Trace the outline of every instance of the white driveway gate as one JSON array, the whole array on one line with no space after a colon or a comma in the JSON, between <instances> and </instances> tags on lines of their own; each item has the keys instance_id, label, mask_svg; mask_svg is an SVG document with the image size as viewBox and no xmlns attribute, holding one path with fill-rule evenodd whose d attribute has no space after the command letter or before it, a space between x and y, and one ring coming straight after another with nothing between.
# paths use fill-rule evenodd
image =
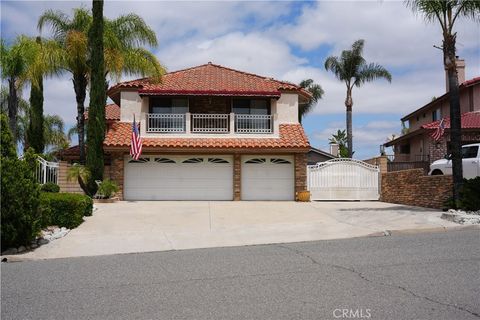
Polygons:
<instances>
[{"instance_id":1,"label":"white driveway gate","mask_svg":"<svg viewBox=\"0 0 480 320\"><path fill-rule=\"evenodd\" d=\"M371 165L359 160L340 158L319 163L307 167L308 190L310 191L312 200L378 200L380 196L379 192L380 178L380 171L378 166Z\"/></svg>"}]
</instances>

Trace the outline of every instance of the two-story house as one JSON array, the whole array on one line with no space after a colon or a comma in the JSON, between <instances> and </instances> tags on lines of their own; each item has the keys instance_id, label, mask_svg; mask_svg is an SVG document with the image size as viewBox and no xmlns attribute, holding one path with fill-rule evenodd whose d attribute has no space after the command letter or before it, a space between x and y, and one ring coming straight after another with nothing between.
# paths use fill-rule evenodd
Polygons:
<instances>
[{"instance_id":1,"label":"two-story house","mask_svg":"<svg viewBox=\"0 0 480 320\"><path fill-rule=\"evenodd\" d=\"M110 125L104 141L104 151L110 162L110 176L120 187L120 197L126 200L294 200L296 192L306 190L306 155L310 148L309 142L298 120L299 105L312 99L310 93L296 85L208 63L203 65L166 74L158 84L146 78L119 83L108 90L108 95L119 107L119 120ZM140 132L143 142L143 153L137 161L129 157L133 117L140 123Z\"/></svg>"},{"instance_id":2,"label":"two-story house","mask_svg":"<svg viewBox=\"0 0 480 320\"><path fill-rule=\"evenodd\" d=\"M394 152L394 162L432 162L442 158L449 152L450 146L450 108L448 86L447 82L447 92L441 96L433 99L428 103L403 117L401 120L404 124L406 129L403 135L383 145L386 147L392 147ZM462 144L466 144L480 141L480 77L465 81L464 60L457 60L457 69L460 86L460 101L462 129ZM433 132L438 128L442 119L444 119L445 133L441 139L435 141L432 137Z\"/></svg>"}]
</instances>

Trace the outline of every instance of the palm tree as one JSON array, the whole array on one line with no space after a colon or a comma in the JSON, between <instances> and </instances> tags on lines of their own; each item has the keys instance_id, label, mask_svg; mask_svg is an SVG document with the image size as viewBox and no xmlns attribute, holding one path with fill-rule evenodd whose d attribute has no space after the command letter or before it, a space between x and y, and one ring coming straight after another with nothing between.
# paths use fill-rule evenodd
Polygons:
<instances>
[{"instance_id":1,"label":"palm tree","mask_svg":"<svg viewBox=\"0 0 480 320\"><path fill-rule=\"evenodd\" d=\"M478 20L480 12L480 1L476 0L408 0L405 4L409 7L416 13L422 14L427 22L436 22L440 24L442 30L443 40L442 50L443 54L444 67L447 71L449 88L450 112L450 136L452 156L452 170L454 186L453 191L454 203L459 199L459 191L463 182L461 151L461 119L459 89L458 77L456 69L456 33L454 30L455 22L460 18Z\"/></svg>"},{"instance_id":2,"label":"palm tree","mask_svg":"<svg viewBox=\"0 0 480 320\"><path fill-rule=\"evenodd\" d=\"M87 186L87 183L90 178L91 174L89 170L83 165L81 165L77 163L74 163L69 169L67 173L67 179L68 181L77 180L81 188L84 192L86 194L90 196L94 195L92 194L91 194Z\"/></svg>"},{"instance_id":3,"label":"palm tree","mask_svg":"<svg viewBox=\"0 0 480 320\"><path fill-rule=\"evenodd\" d=\"M90 49L88 43L88 33L93 20L90 11L84 8L73 9L72 19L61 11L47 10L41 15L38 22L38 27L41 32L47 25L51 27L53 38L57 43L59 49L55 57L59 60L63 70L72 74L72 80L76 98L77 108L77 127L81 162L85 161L85 120L84 116L86 92L90 76ZM124 74L130 75L137 74L159 80L165 71L164 67L160 64L155 56L147 50L141 47L142 45L157 46L157 41L154 31L148 27L142 18L134 14L127 14L112 20L104 19L104 40L105 72L116 81Z\"/></svg>"},{"instance_id":4,"label":"palm tree","mask_svg":"<svg viewBox=\"0 0 480 320\"><path fill-rule=\"evenodd\" d=\"M2 79L7 80L9 89L8 96L8 109L9 125L15 141L18 137L17 126L17 120L21 90L26 82L30 82L32 87L38 88L44 76L55 74L58 69L53 58L53 54L55 45L52 41L45 41L38 38L32 38L25 36L20 36L15 39L12 45L8 46L3 39L0 42L0 64L2 72Z\"/></svg>"},{"instance_id":5,"label":"palm tree","mask_svg":"<svg viewBox=\"0 0 480 320\"><path fill-rule=\"evenodd\" d=\"M324 91L320 85L319 84L315 84L313 80L311 79L306 79L302 81L301 81L299 85L302 88L306 90L311 93L312 97L312 98L308 103L299 105L299 113L298 117L300 123L302 122L302 118L308 113L312 110L315 105L322 97L324 93Z\"/></svg>"},{"instance_id":6,"label":"palm tree","mask_svg":"<svg viewBox=\"0 0 480 320\"><path fill-rule=\"evenodd\" d=\"M345 101L346 111L347 142L348 152L348 158L353 156L352 118L352 105L353 107L352 91L354 86L359 87L363 84L380 78L384 78L390 82L392 78L390 73L382 66L374 63L367 63L362 55L364 44L364 40L358 40L353 43L351 50L343 50L340 56L341 57L333 56L328 57L325 62L325 69L328 71L332 71L338 79L344 82L346 86L346 97Z\"/></svg>"},{"instance_id":7,"label":"palm tree","mask_svg":"<svg viewBox=\"0 0 480 320\"><path fill-rule=\"evenodd\" d=\"M347 142L347 135L345 130L337 130L337 134L332 134L332 138L329 138L329 143L332 144L337 144L339 147L339 155L340 157L345 158L349 157L348 153Z\"/></svg>"},{"instance_id":8,"label":"palm tree","mask_svg":"<svg viewBox=\"0 0 480 320\"><path fill-rule=\"evenodd\" d=\"M64 132L64 123L61 117L57 115L45 115L43 123L43 133L46 150L55 151L65 148L66 144L68 147L69 140L67 136ZM16 128L17 126L17 132L16 143L23 145L23 149L26 150L31 144L29 140L28 129L30 125L31 107L28 101L19 96L18 101L18 110ZM6 114L8 111L9 92L6 88L2 88L0 95L0 102L1 112Z\"/></svg>"}]
</instances>

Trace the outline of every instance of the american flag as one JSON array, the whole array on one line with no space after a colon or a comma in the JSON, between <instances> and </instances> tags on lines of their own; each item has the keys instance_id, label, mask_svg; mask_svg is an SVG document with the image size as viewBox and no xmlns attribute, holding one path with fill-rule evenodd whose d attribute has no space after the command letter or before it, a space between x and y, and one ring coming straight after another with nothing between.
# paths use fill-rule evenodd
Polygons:
<instances>
[{"instance_id":1,"label":"american flag","mask_svg":"<svg viewBox=\"0 0 480 320\"><path fill-rule=\"evenodd\" d=\"M131 146L130 150L130 154L134 160L138 160L141 154L142 150L142 140L139 133L138 127L135 121L135 115L134 118L132 127Z\"/></svg>"},{"instance_id":2,"label":"american flag","mask_svg":"<svg viewBox=\"0 0 480 320\"><path fill-rule=\"evenodd\" d=\"M439 124L438 128L435 131L431 136L435 141L437 141L444 135L445 127L444 119L442 119Z\"/></svg>"}]
</instances>

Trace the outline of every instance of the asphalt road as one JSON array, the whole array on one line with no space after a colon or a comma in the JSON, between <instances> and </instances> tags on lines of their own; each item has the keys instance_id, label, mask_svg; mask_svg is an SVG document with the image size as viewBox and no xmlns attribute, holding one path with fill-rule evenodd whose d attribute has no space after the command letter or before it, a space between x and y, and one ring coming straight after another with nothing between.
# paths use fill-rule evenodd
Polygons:
<instances>
[{"instance_id":1,"label":"asphalt road","mask_svg":"<svg viewBox=\"0 0 480 320\"><path fill-rule=\"evenodd\" d=\"M437 319L480 319L480 231L472 230L451 232L301 243L177 251L7 263L1 264L1 319L7 319Z\"/></svg>"}]
</instances>

